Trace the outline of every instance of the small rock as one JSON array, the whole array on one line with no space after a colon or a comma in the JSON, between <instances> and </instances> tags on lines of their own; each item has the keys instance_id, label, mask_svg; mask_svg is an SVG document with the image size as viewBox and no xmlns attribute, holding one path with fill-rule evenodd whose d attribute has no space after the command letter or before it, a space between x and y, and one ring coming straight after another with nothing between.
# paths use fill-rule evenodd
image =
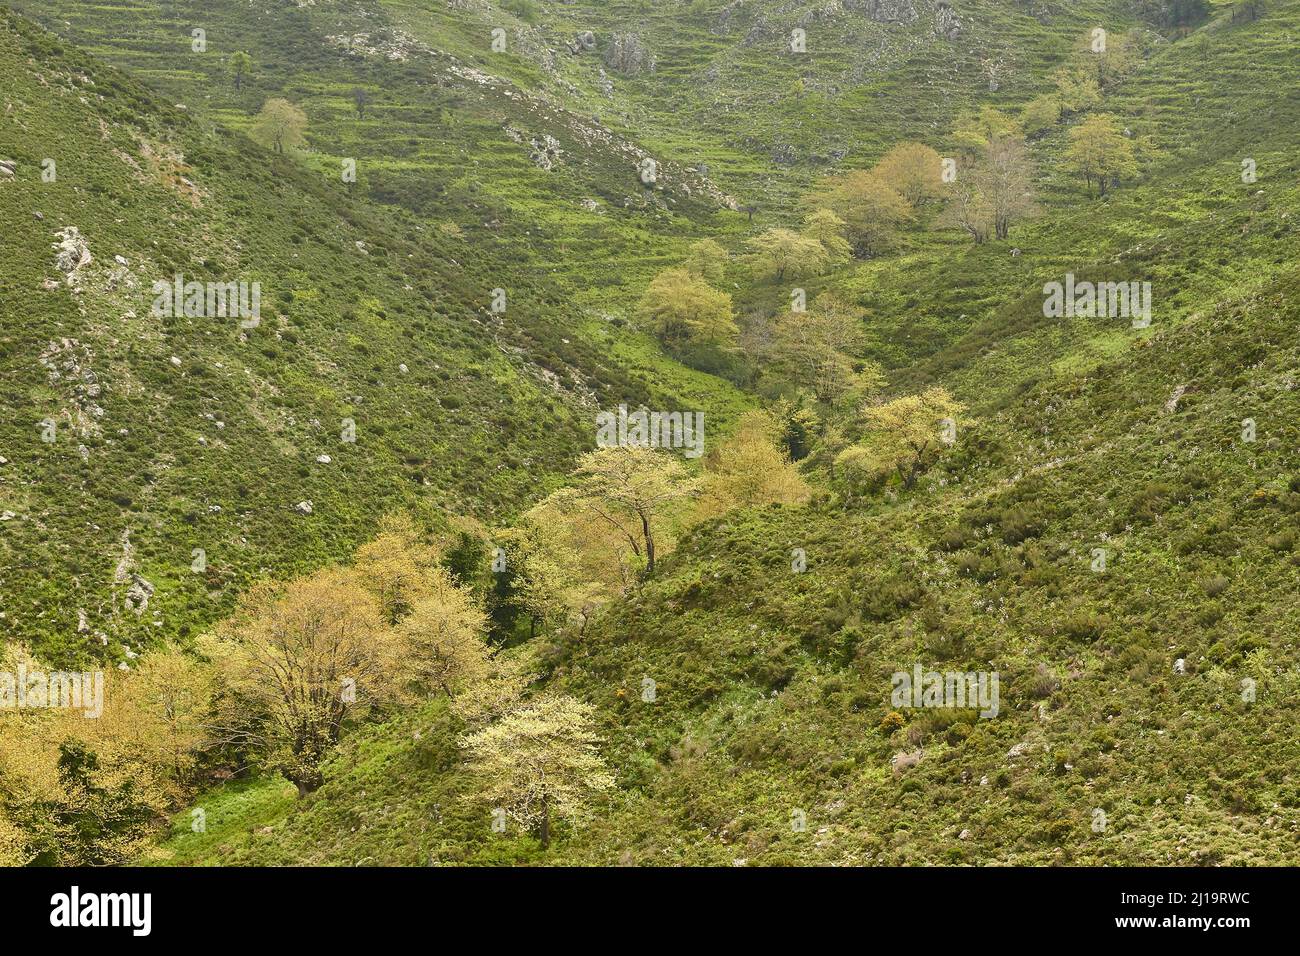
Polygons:
<instances>
[{"instance_id":1,"label":"small rock","mask_svg":"<svg viewBox=\"0 0 1300 956\"><path fill-rule=\"evenodd\" d=\"M958 837L961 840L968 840L973 835L969 829L963 829L960 833Z\"/></svg>"},{"instance_id":2,"label":"small rock","mask_svg":"<svg viewBox=\"0 0 1300 956\"><path fill-rule=\"evenodd\" d=\"M324 464L330 464L332 460L331 456L327 454L321 454L316 459L317 463Z\"/></svg>"},{"instance_id":3,"label":"small rock","mask_svg":"<svg viewBox=\"0 0 1300 956\"><path fill-rule=\"evenodd\" d=\"M170 363L175 367L181 367L182 363L180 358L176 356L172 356L170 359Z\"/></svg>"},{"instance_id":4,"label":"small rock","mask_svg":"<svg viewBox=\"0 0 1300 956\"><path fill-rule=\"evenodd\" d=\"M304 515L309 515L313 513L313 504L311 500L302 500L295 507L295 511Z\"/></svg>"},{"instance_id":5,"label":"small rock","mask_svg":"<svg viewBox=\"0 0 1300 956\"><path fill-rule=\"evenodd\" d=\"M1174 673L1180 675L1185 674L1186 670L1186 663L1184 658L1180 658L1174 661L1173 669Z\"/></svg>"}]
</instances>

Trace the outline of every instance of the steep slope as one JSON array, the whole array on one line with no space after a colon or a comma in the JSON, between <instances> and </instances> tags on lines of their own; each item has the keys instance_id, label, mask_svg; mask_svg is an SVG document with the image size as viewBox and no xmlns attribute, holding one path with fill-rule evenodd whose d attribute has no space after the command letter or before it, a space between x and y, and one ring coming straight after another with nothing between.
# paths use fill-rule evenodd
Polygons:
<instances>
[{"instance_id":1,"label":"steep slope","mask_svg":"<svg viewBox=\"0 0 1300 956\"><path fill-rule=\"evenodd\" d=\"M159 637L185 637L217 617L254 576L312 567L338 557L371 532L375 516L416 496L431 506L488 517L514 511L591 443L594 409L624 401L713 409L733 402L724 388L710 401L673 390L701 391L696 375L669 381L624 373L602 337L570 334L584 319L556 283L507 270L511 257L489 239L433 230L399 209L375 208L350 196L341 180L323 178L173 104L7 12L0 41L5 123L0 153L15 165L0 181L0 215L8 228L0 290L0 371L6 412L0 425L1 580L6 637L27 641L54 665L98 656L113 661ZM262 316L256 328L234 318L155 314L155 282L171 283L185 281L259 284ZM493 288L509 286L508 312L492 314Z\"/></svg>"},{"instance_id":2,"label":"steep slope","mask_svg":"<svg viewBox=\"0 0 1300 956\"><path fill-rule=\"evenodd\" d=\"M867 305L900 389L945 381L975 413L952 455L911 493L851 499L826 495L809 507L735 514L694 532L641 590L578 639L558 638L546 652L544 687L592 701L600 708L620 789L589 827L566 830L547 854L528 838L495 836L453 749L454 725L437 704L364 732L343 746L319 795L296 807L265 780L205 796L221 823L200 837L179 823L158 858L172 862L482 863L487 862L692 863L1295 864L1300 843L1300 757L1292 731L1300 684L1294 635L1300 623L1300 422L1295 374L1300 358L1300 271L1295 270L1297 83L1287 44L1300 28L1300 3L1283 3L1255 23L1210 22L1201 35L1162 48L1114 93L1107 108L1138 118L1160 153L1142 180L1101 201L1087 198L1051 164L1062 130L1041 143L1045 216L1012 234L1014 244L967 248L941 238L905 258L862 263L824 283L846 286ZM1134 330L1124 318L1044 319L1042 284L1072 270L1085 278L1151 281L1158 292L1153 326ZM985 721L971 711L900 709L891 701L892 674L922 669L1000 674L1000 713ZM913 347L906 333L932 316L935 334ZM1239 176L1246 156L1267 172L1248 185ZM654 701L640 700L643 679L655 681ZM807 571L793 569L794 548L807 553ZM806 831L791 827L794 811L806 813Z\"/></svg>"}]
</instances>

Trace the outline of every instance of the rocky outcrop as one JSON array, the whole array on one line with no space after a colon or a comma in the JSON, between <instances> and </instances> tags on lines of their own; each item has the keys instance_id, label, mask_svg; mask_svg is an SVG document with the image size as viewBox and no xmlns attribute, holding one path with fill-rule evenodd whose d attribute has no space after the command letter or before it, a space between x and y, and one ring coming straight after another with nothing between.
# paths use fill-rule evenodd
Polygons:
<instances>
[{"instance_id":1,"label":"rocky outcrop","mask_svg":"<svg viewBox=\"0 0 1300 956\"><path fill-rule=\"evenodd\" d=\"M595 35L592 31L588 30L577 33L569 44L569 48L572 53L578 54L596 49L596 39Z\"/></svg>"},{"instance_id":2,"label":"rocky outcrop","mask_svg":"<svg viewBox=\"0 0 1300 956\"><path fill-rule=\"evenodd\" d=\"M69 226L56 233L60 241L52 245L56 251L55 266L64 276L64 282L69 286L75 286L81 269L89 265L93 260L88 244L76 226Z\"/></svg>"},{"instance_id":3,"label":"rocky outcrop","mask_svg":"<svg viewBox=\"0 0 1300 956\"><path fill-rule=\"evenodd\" d=\"M941 0L935 12L934 29L936 34L951 42L957 40L962 31L962 25L955 12L949 4Z\"/></svg>"},{"instance_id":4,"label":"rocky outcrop","mask_svg":"<svg viewBox=\"0 0 1300 956\"><path fill-rule=\"evenodd\" d=\"M632 76L654 72L656 63L655 58L639 35L635 33L613 34L603 58L605 63L610 69L623 75Z\"/></svg>"},{"instance_id":5,"label":"rocky outcrop","mask_svg":"<svg viewBox=\"0 0 1300 956\"><path fill-rule=\"evenodd\" d=\"M559 141L548 134L544 134L540 141L535 138L530 141L531 149L530 158L532 162L540 168L549 172L560 163L560 158L562 151Z\"/></svg>"}]
</instances>

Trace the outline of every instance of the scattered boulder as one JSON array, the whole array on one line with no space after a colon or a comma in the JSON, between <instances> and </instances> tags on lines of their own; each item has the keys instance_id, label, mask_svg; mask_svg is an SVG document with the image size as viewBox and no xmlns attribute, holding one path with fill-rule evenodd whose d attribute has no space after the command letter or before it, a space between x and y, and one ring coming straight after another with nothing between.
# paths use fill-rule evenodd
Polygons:
<instances>
[{"instance_id":1,"label":"scattered boulder","mask_svg":"<svg viewBox=\"0 0 1300 956\"><path fill-rule=\"evenodd\" d=\"M924 752L921 748L911 752L905 751L900 751L891 758L890 762L894 775L898 776L904 771L916 765L923 759Z\"/></svg>"},{"instance_id":2,"label":"scattered boulder","mask_svg":"<svg viewBox=\"0 0 1300 956\"><path fill-rule=\"evenodd\" d=\"M1166 413L1171 413L1175 412L1180 401L1186 392L1186 384L1181 384L1175 387L1164 407Z\"/></svg>"},{"instance_id":3,"label":"scattered boulder","mask_svg":"<svg viewBox=\"0 0 1300 956\"><path fill-rule=\"evenodd\" d=\"M10 178L16 176L16 165L15 161L8 159L0 159L0 177Z\"/></svg>"},{"instance_id":4,"label":"scattered boulder","mask_svg":"<svg viewBox=\"0 0 1300 956\"><path fill-rule=\"evenodd\" d=\"M1007 759L1016 759L1025 755L1034 749L1034 744L1028 741L1023 741L1011 747L1007 754Z\"/></svg>"},{"instance_id":5,"label":"scattered boulder","mask_svg":"<svg viewBox=\"0 0 1300 956\"><path fill-rule=\"evenodd\" d=\"M1173 672L1177 675L1182 675L1186 673L1186 662L1184 658L1180 658L1175 660L1173 667Z\"/></svg>"},{"instance_id":6,"label":"scattered boulder","mask_svg":"<svg viewBox=\"0 0 1300 956\"><path fill-rule=\"evenodd\" d=\"M920 17L914 0L842 0L844 9L865 13L871 20L882 23L912 24Z\"/></svg>"},{"instance_id":7,"label":"scattered boulder","mask_svg":"<svg viewBox=\"0 0 1300 956\"><path fill-rule=\"evenodd\" d=\"M314 510L312 500L303 500L294 506L294 510L298 513L304 515L308 515L312 514Z\"/></svg>"},{"instance_id":8,"label":"scattered boulder","mask_svg":"<svg viewBox=\"0 0 1300 956\"><path fill-rule=\"evenodd\" d=\"M592 31L587 30L578 33L570 43L569 48L571 52L577 54L595 49L596 45L596 37Z\"/></svg>"}]
</instances>

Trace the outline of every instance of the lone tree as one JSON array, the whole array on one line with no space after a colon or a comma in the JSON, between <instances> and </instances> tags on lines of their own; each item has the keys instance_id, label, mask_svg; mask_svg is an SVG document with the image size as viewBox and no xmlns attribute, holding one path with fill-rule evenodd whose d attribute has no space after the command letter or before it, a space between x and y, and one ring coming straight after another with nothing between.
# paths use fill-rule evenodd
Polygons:
<instances>
[{"instance_id":1,"label":"lone tree","mask_svg":"<svg viewBox=\"0 0 1300 956\"><path fill-rule=\"evenodd\" d=\"M1067 168L1083 176L1090 194L1095 181L1099 196L1104 198L1109 187L1123 179L1137 174L1138 167L1133 143L1123 132L1118 120L1112 115L1103 113L1090 116L1069 132L1065 163Z\"/></svg>"},{"instance_id":2,"label":"lone tree","mask_svg":"<svg viewBox=\"0 0 1300 956\"><path fill-rule=\"evenodd\" d=\"M614 447L599 449L582 456L574 473L575 484L556 493L552 498L562 510L581 510L589 513L615 530L637 557L645 559L647 575L654 572L656 556L656 537L670 516L676 503L695 492L697 483L676 457L645 447Z\"/></svg>"},{"instance_id":3,"label":"lone tree","mask_svg":"<svg viewBox=\"0 0 1300 956\"><path fill-rule=\"evenodd\" d=\"M865 414L869 424L870 434L866 443L867 452L880 470L895 470L906 489L912 488L920 474L937 460L945 444L943 437L945 419L954 423L964 408L943 387L933 387L918 395L905 396L884 404L867 408Z\"/></svg>"},{"instance_id":4,"label":"lone tree","mask_svg":"<svg viewBox=\"0 0 1300 956\"><path fill-rule=\"evenodd\" d=\"M468 757L469 770L478 779L481 795L524 828L535 832L544 847L549 846L552 819L580 820L588 811L591 798L612 788L614 782L597 748L601 741L593 729L593 707L566 696L546 696L508 713L499 721L460 739Z\"/></svg>"},{"instance_id":5,"label":"lone tree","mask_svg":"<svg viewBox=\"0 0 1300 956\"><path fill-rule=\"evenodd\" d=\"M228 66L228 70L232 78L237 91L242 89L242 83L245 76L252 72L252 60L249 54L239 50L231 56Z\"/></svg>"},{"instance_id":6,"label":"lone tree","mask_svg":"<svg viewBox=\"0 0 1300 956\"><path fill-rule=\"evenodd\" d=\"M359 119L364 119L365 111L370 102L370 95L366 89L358 87L353 89L351 95L357 115Z\"/></svg>"},{"instance_id":7,"label":"lone tree","mask_svg":"<svg viewBox=\"0 0 1300 956\"><path fill-rule=\"evenodd\" d=\"M303 111L288 101L281 98L273 98L266 101L251 130L253 138L264 145L273 147L277 153L283 153L285 147L304 146L306 142L304 134L307 126L307 117Z\"/></svg>"}]
</instances>

